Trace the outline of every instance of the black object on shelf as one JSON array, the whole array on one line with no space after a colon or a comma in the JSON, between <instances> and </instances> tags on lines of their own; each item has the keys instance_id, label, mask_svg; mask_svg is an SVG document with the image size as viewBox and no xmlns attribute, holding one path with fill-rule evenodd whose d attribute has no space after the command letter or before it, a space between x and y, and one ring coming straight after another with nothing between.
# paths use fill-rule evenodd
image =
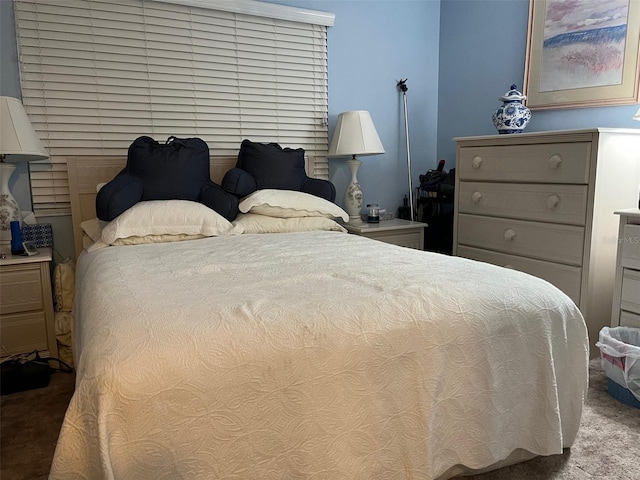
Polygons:
<instances>
[{"instance_id":1,"label":"black object on shelf","mask_svg":"<svg viewBox=\"0 0 640 480\"><path fill-rule=\"evenodd\" d=\"M440 160L437 170L429 170L426 175L420 175L421 184L418 190L417 218L428 225L425 229L425 250L452 255L453 243L454 191L455 187L455 167L447 173L444 172L444 161Z\"/></svg>"},{"instance_id":2,"label":"black object on shelf","mask_svg":"<svg viewBox=\"0 0 640 480\"><path fill-rule=\"evenodd\" d=\"M411 210L409 205L409 201L406 195L405 194L403 201L403 206L402 206L398 208L398 215L397 215L399 219L410 220L411 220Z\"/></svg>"}]
</instances>

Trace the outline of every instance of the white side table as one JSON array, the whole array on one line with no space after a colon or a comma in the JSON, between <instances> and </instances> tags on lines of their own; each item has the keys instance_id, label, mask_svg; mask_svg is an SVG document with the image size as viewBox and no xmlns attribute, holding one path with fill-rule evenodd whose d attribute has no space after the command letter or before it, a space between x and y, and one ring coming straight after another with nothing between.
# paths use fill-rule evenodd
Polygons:
<instances>
[{"instance_id":1,"label":"white side table","mask_svg":"<svg viewBox=\"0 0 640 480\"><path fill-rule=\"evenodd\" d=\"M390 220L384 220L377 223L346 223L342 225L351 233L387 243L420 250L424 250L424 230L428 225L424 223L399 219L394 219Z\"/></svg>"},{"instance_id":2,"label":"white side table","mask_svg":"<svg viewBox=\"0 0 640 480\"><path fill-rule=\"evenodd\" d=\"M54 329L54 315L50 268L52 248L38 248L39 254L32 256L21 256L9 255L0 261L0 336L3 347L0 357L18 353L28 353L36 349L44 356L58 357L57 341Z\"/></svg>"},{"instance_id":3,"label":"white side table","mask_svg":"<svg viewBox=\"0 0 640 480\"><path fill-rule=\"evenodd\" d=\"M620 216L620 224L619 229L614 292L611 323L611 327L622 326L640 328L640 209L627 209L614 212Z\"/></svg>"}]
</instances>

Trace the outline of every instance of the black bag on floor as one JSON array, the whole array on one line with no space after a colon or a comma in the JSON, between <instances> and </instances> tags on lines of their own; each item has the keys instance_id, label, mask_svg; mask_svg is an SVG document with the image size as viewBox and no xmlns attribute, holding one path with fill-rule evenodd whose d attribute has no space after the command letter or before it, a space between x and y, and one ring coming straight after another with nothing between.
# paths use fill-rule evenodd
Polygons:
<instances>
[{"instance_id":1,"label":"black bag on floor","mask_svg":"<svg viewBox=\"0 0 640 480\"><path fill-rule=\"evenodd\" d=\"M45 358L41 358L36 350L34 359L25 361L18 359L11 359L3 361L0 365L0 395L6 395L31 389L46 388L49 384L51 375L55 370L59 370L70 373L73 369L64 362L58 359L50 357ZM58 369L51 367L49 361L57 361L60 366Z\"/></svg>"}]
</instances>

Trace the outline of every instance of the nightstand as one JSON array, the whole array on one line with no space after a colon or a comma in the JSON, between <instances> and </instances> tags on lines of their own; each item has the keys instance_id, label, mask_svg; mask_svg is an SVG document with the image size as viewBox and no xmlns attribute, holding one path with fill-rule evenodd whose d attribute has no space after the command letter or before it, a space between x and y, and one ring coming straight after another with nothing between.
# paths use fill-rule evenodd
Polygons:
<instances>
[{"instance_id":1,"label":"nightstand","mask_svg":"<svg viewBox=\"0 0 640 480\"><path fill-rule=\"evenodd\" d=\"M356 224L346 223L342 225L351 233L387 243L416 249L420 250L424 250L424 230L428 225L424 223L411 221L400 219L394 219L390 220L385 220L378 223L360 223Z\"/></svg>"},{"instance_id":2,"label":"nightstand","mask_svg":"<svg viewBox=\"0 0 640 480\"><path fill-rule=\"evenodd\" d=\"M640 209L627 209L614 212L620 217L614 292L611 325L613 327L622 326L640 328Z\"/></svg>"},{"instance_id":3,"label":"nightstand","mask_svg":"<svg viewBox=\"0 0 640 480\"><path fill-rule=\"evenodd\" d=\"M21 256L7 255L7 258L0 259L0 341L3 347L0 356L6 356L18 353L27 353L37 350L44 356L58 357L57 343L54 328L54 314L50 270L50 263L52 259L52 248L38 248L39 254L31 256Z\"/></svg>"}]
</instances>

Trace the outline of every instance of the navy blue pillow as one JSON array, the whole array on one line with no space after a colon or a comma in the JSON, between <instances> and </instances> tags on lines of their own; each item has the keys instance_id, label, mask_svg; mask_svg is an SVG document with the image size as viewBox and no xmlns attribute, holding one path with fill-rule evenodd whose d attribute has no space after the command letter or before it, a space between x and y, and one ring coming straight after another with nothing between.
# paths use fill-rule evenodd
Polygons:
<instances>
[{"instance_id":1,"label":"navy blue pillow","mask_svg":"<svg viewBox=\"0 0 640 480\"><path fill-rule=\"evenodd\" d=\"M141 200L143 195L143 183L139 178L130 174L124 169L111 181L103 186L97 193L96 202L96 214L99 219L108 221L118 216Z\"/></svg>"},{"instance_id":2,"label":"navy blue pillow","mask_svg":"<svg viewBox=\"0 0 640 480\"><path fill-rule=\"evenodd\" d=\"M147 136L140 136L129 146L127 165L113 180L102 187L96 198L96 213L99 219L106 221L112 220L139 201L176 199L181 200L197 201L211 208L230 221L234 220L238 213L238 201L237 197L225 191L218 185L212 182L210 176L210 158L208 145L200 138L183 138L170 137L164 145Z\"/></svg>"},{"instance_id":3,"label":"navy blue pillow","mask_svg":"<svg viewBox=\"0 0 640 480\"><path fill-rule=\"evenodd\" d=\"M212 181L208 181L203 185L198 201L212 209L230 221L234 220L239 212L239 201L237 197L223 190L221 186Z\"/></svg>"},{"instance_id":4,"label":"navy blue pillow","mask_svg":"<svg viewBox=\"0 0 640 480\"><path fill-rule=\"evenodd\" d=\"M183 139L170 137L164 145L149 137L143 136L136 139L129 147L128 154L127 168L129 173L143 180L143 200L168 200L172 199L196 201L205 182L210 181L210 162L208 145L200 138L189 138Z\"/></svg>"},{"instance_id":5,"label":"navy blue pillow","mask_svg":"<svg viewBox=\"0 0 640 480\"><path fill-rule=\"evenodd\" d=\"M282 148L278 143L259 143L244 139L241 144L236 167L225 174L222 183L224 190L239 197L243 197L261 189L278 189L300 191L318 196L333 202L335 198L335 188L329 180L313 179L307 176L305 169L305 151L301 148L294 149L288 148Z\"/></svg>"},{"instance_id":6,"label":"navy blue pillow","mask_svg":"<svg viewBox=\"0 0 640 480\"><path fill-rule=\"evenodd\" d=\"M246 171L236 167L234 167L227 172L223 178L222 187L227 191L238 197L243 197L252 193L258 189L256 179Z\"/></svg>"},{"instance_id":7,"label":"navy blue pillow","mask_svg":"<svg viewBox=\"0 0 640 480\"><path fill-rule=\"evenodd\" d=\"M307 177L305 169L304 149L282 148L278 143L258 143L245 139L241 144L236 167L246 171L254 177L256 181L257 189L286 189L299 191Z\"/></svg>"}]
</instances>

